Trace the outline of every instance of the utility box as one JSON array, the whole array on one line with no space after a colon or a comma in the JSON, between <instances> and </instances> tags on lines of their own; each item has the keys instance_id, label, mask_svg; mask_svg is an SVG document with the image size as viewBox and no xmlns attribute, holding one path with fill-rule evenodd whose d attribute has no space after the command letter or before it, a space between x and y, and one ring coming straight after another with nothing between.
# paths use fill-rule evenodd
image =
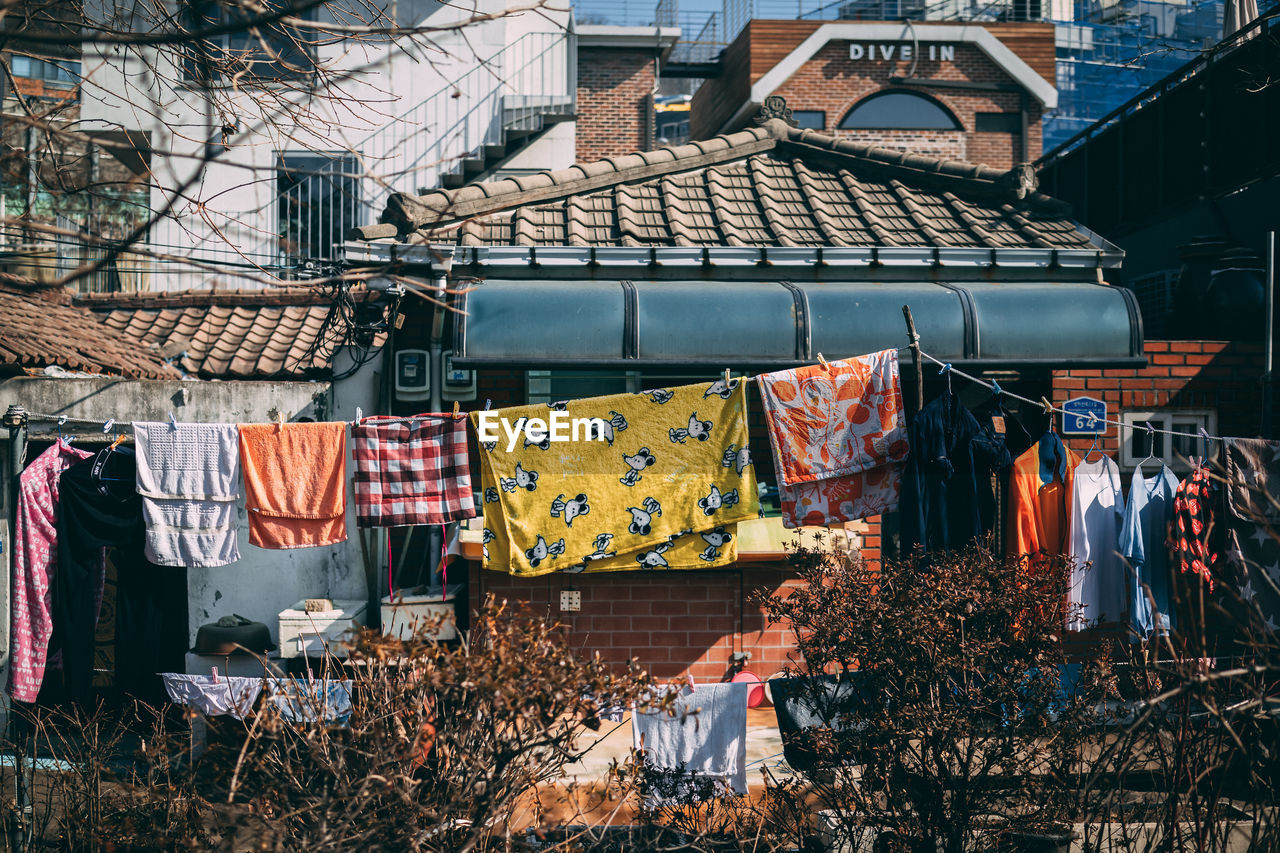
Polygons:
<instances>
[{"instance_id":1,"label":"utility box","mask_svg":"<svg viewBox=\"0 0 1280 853\"><path fill-rule=\"evenodd\" d=\"M578 590L562 590L560 593L560 610L563 612L577 612L581 610L581 592Z\"/></svg>"},{"instance_id":2,"label":"utility box","mask_svg":"<svg viewBox=\"0 0 1280 853\"><path fill-rule=\"evenodd\" d=\"M396 352L395 359L395 395L398 400L407 401L416 401L428 399L430 395L430 360L428 351L417 349L404 349Z\"/></svg>"}]
</instances>

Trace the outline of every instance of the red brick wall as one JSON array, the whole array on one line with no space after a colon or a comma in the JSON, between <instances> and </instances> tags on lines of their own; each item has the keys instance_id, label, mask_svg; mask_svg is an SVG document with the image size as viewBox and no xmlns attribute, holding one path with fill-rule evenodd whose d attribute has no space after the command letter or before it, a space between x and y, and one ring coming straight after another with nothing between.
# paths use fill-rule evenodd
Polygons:
<instances>
[{"instance_id":1,"label":"red brick wall","mask_svg":"<svg viewBox=\"0 0 1280 853\"><path fill-rule=\"evenodd\" d=\"M653 51L610 48L581 48L578 53L577 117L576 126L576 161L583 162L652 148L653 105L652 96L656 80L656 59Z\"/></svg>"},{"instance_id":2,"label":"red brick wall","mask_svg":"<svg viewBox=\"0 0 1280 853\"><path fill-rule=\"evenodd\" d=\"M1259 431L1261 345L1216 341L1147 341L1145 345L1149 366L1138 370L1079 370L1056 372L1053 378L1054 402L1085 395L1104 400L1108 406L1108 417L1119 418L1117 413L1127 410L1151 411L1166 408L1210 409L1218 412L1218 435L1253 436ZM1120 438L1118 428L1112 427L1101 444L1108 453L1118 453ZM1091 440L1076 438L1068 443L1081 453L1091 445Z\"/></svg>"},{"instance_id":3,"label":"red brick wall","mask_svg":"<svg viewBox=\"0 0 1280 853\"><path fill-rule=\"evenodd\" d=\"M789 633L779 626L767 626L762 612L747 601L757 587L773 591L795 586L795 581L783 567L772 564L745 564L741 569L713 571L629 572L570 575L557 573L527 580L472 566L470 578L473 608L490 593L500 600L525 602L534 614L560 621L565 626L571 646L587 653L599 652L604 660L622 664L634 657L657 677L674 678L688 672L699 680L720 680L729 669L734 651L750 652L752 657L745 667L765 679L786 665L793 648ZM582 592L581 612L559 612L559 592L570 587Z\"/></svg>"},{"instance_id":4,"label":"red brick wall","mask_svg":"<svg viewBox=\"0 0 1280 853\"><path fill-rule=\"evenodd\" d=\"M953 157L1008 170L1021 159L1018 134L974 132L976 112L1017 113L1021 106L1018 92L978 92L948 89L899 86L890 82L890 76L905 76L911 70L911 62L855 60L849 59L849 41L831 42L775 91L792 110L825 110L826 116L825 132L874 144L934 155ZM944 104L962 125L964 131L882 131L836 130L846 113L864 97L886 88L909 89L922 93ZM955 62L929 61L926 52L916 65L914 76L957 81L1006 84L1015 82L975 46L956 44ZM1038 103L1029 98L1027 161L1033 160L1041 154L1042 138L1041 114Z\"/></svg>"}]
</instances>

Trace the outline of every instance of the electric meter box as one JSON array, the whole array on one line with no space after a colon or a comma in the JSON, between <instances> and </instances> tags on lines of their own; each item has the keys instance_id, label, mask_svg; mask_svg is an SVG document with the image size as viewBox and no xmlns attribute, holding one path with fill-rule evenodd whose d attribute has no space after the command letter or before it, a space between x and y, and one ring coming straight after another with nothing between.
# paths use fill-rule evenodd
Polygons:
<instances>
[{"instance_id":1,"label":"electric meter box","mask_svg":"<svg viewBox=\"0 0 1280 853\"><path fill-rule=\"evenodd\" d=\"M451 401L474 401L477 396L476 375L475 371L455 368L453 364L453 351L444 351L442 400Z\"/></svg>"},{"instance_id":2,"label":"electric meter box","mask_svg":"<svg viewBox=\"0 0 1280 853\"><path fill-rule=\"evenodd\" d=\"M396 353L395 391L397 399L409 401L428 399L430 393L430 365L429 354L426 350L404 349Z\"/></svg>"}]
</instances>

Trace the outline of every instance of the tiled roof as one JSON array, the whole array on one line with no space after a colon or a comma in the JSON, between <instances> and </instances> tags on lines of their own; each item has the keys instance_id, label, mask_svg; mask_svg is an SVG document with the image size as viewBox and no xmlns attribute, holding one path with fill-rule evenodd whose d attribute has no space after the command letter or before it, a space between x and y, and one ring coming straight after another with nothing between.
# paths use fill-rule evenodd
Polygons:
<instances>
[{"instance_id":1,"label":"tiled roof","mask_svg":"<svg viewBox=\"0 0 1280 853\"><path fill-rule=\"evenodd\" d=\"M104 327L92 313L71 304L70 291L39 286L19 276L0 274L0 372L14 372L55 366L72 370L137 378L180 378L180 372L165 362L160 353Z\"/></svg>"},{"instance_id":2,"label":"tiled roof","mask_svg":"<svg viewBox=\"0 0 1280 853\"><path fill-rule=\"evenodd\" d=\"M357 229L358 238L397 236L434 243L455 242L465 245L692 246L896 246L1094 249L1095 241L1070 218L1069 207L1036 191L1034 173L1027 166L1004 172L983 166L884 149L789 127L777 119L759 127L695 143L616 157L564 169L414 196L393 194L379 224Z\"/></svg>"},{"instance_id":3,"label":"tiled roof","mask_svg":"<svg viewBox=\"0 0 1280 853\"><path fill-rule=\"evenodd\" d=\"M251 379L280 378L295 379L320 375L329 371L332 348L323 348L318 356L306 358L307 351L322 333L331 301L307 287L278 290L183 291L174 293L96 294L79 297L77 303L93 309L106 327L158 347L160 352L172 356L186 372L208 378Z\"/></svg>"}]
</instances>

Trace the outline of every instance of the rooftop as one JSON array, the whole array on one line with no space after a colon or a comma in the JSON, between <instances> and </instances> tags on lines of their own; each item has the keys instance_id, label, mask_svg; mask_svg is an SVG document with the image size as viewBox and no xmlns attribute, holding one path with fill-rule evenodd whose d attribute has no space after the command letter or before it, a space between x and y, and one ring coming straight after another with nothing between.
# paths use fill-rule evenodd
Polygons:
<instances>
[{"instance_id":1,"label":"rooftop","mask_svg":"<svg viewBox=\"0 0 1280 853\"><path fill-rule=\"evenodd\" d=\"M394 194L389 200L380 224L355 229L356 240L395 238L409 243L472 246L703 247L875 247L1115 251L1113 247L1072 220L1068 206L1037 191L1034 174L1027 166L1005 172L980 165L901 152L790 127L778 118L757 127L693 143L605 159L558 170L420 195Z\"/></svg>"},{"instance_id":2,"label":"rooftop","mask_svg":"<svg viewBox=\"0 0 1280 853\"><path fill-rule=\"evenodd\" d=\"M133 378L162 379L180 378L180 371L165 362L161 353L102 325L92 313L73 305L70 290L39 285L23 277L0 272L0 373L12 373L58 367L71 370Z\"/></svg>"}]
</instances>

